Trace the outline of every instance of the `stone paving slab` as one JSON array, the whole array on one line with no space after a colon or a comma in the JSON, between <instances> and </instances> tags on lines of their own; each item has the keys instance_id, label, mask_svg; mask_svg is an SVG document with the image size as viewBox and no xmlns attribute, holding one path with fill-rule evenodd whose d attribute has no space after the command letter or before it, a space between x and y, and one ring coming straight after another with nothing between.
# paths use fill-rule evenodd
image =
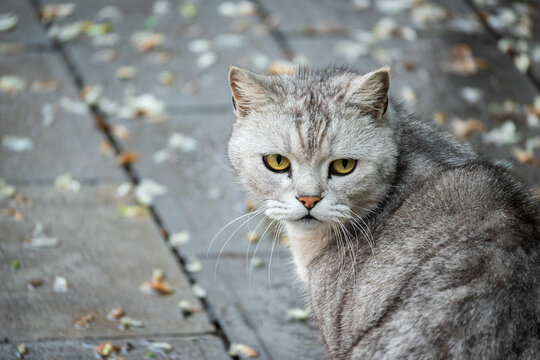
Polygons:
<instances>
[{"instance_id":1,"label":"stone paving slab","mask_svg":"<svg viewBox=\"0 0 540 360\"><path fill-rule=\"evenodd\" d=\"M186 318L181 316L177 303L181 300L187 300L196 305L197 301L174 259L149 218L124 218L117 211L119 200L115 199L115 186L82 187L79 193L45 187L22 187L18 191L30 200L30 205L22 205L15 200L3 200L0 208L12 207L23 211L25 218L20 222L7 217L0 220L4 240L0 244L0 271L4 274L2 290L0 294L0 338L15 342L45 339L70 339L94 337L148 336L172 334L181 335L204 334L215 330L204 313L200 312ZM174 293L167 296L156 296L145 294L138 289L141 283L151 280L153 268L161 268L167 275L167 280L174 289ZM32 236L32 230L39 221L49 236L57 238L60 244L55 248L28 248L24 241ZM118 322L106 319L106 314L117 305L121 305L128 316L143 322L145 328L132 328L122 332L118 328ZM85 329L77 329L74 325L77 320L88 313L94 314L95 320ZM53 291L53 285L57 275L67 279L69 287L66 293ZM31 291L27 285L33 279L42 279L43 285ZM13 269L12 261L18 261L21 267L17 270Z\"/></svg>"},{"instance_id":2,"label":"stone paving slab","mask_svg":"<svg viewBox=\"0 0 540 360\"><path fill-rule=\"evenodd\" d=\"M396 1L391 2L404 7L400 10L396 7L391 7L396 10L391 11L389 7L380 7L390 1L342 1L308 0L293 1L281 0L268 0L261 3L272 17L276 18L280 29L289 37L301 35L330 35L352 33L357 29L370 30L384 17L391 17L398 26L410 26L418 30L419 35L430 37L434 35L439 36L453 32L478 33L483 31L481 24L468 4L462 0L441 0L425 2L440 6L440 10L447 13L443 20L430 21L424 24L411 22L411 6L414 1L404 1L400 4Z\"/></svg>"},{"instance_id":3,"label":"stone paving slab","mask_svg":"<svg viewBox=\"0 0 540 360\"><path fill-rule=\"evenodd\" d=\"M537 167L519 163L511 153L515 146L524 147L526 140L540 135L540 128L527 125L525 114L513 115L498 115L490 112L490 105L494 103L500 104L509 99L523 106L531 105L537 92L535 86L513 66L511 58L500 53L497 49L495 40L486 36L478 37L463 36L450 39L423 39L412 43L399 40L386 41L374 45L371 50L371 55L360 58L352 66L360 71L369 71L388 64L392 64L392 73L390 93L403 102L403 88L410 87L417 98L417 102L408 106L426 120L433 119L434 112L441 112L446 115L446 121L444 125L449 131L453 131L454 116L464 119L474 117L483 121L487 131L500 127L505 120L512 119L515 123L518 132L522 134L522 140L514 145L498 145L484 142L480 133L471 132L467 138L476 150L490 158L504 160L515 167L515 171L527 184L539 186L540 182L540 172ZM324 66L335 61L337 55L331 50L337 39L311 38L303 38L290 40L293 50L304 55L309 59L312 66ZM472 49L475 57L485 59L489 64L489 70L470 75L457 74L447 71L447 65L452 56L452 46L466 44ZM482 97L477 103L471 103L465 100L463 92L465 87L480 89ZM535 156L540 157L540 149L535 149Z\"/></svg>"},{"instance_id":4,"label":"stone paving slab","mask_svg":"<svg viewBox=\"0 0 540 360\"><path fill-rule=\"evenodd\" d=\"M208 297L215 307L231 341L243 343L258 349L261 359L278 359L282 360L305 359L323 359L322 344L318 338L318 332L311 321L290 320L287 316L287 311L294 308L305 309L306 303L302 295L302 287L295 273L289 256L278 256L274 252L269 274L268 268L269 256L262 256L264 266L252 269L251 276L247 273L245 258L223 258L218 262L217 275L214 279L215 259L203 260L203 271L196 275L199 281L208 291Z\"/></svg>"},{"instance_id":5,"label":"stone paving slab","mask_svg":"<svg viewBox=\"0 0 540 360\"><path fill-rule=\"evenodd\" d=\"M0 2L0 14L5 13L10 13L18 16L18 23L13 29L6 31L0 33L0 42L13 42L27 44L49 45L47 36L40 23L29 1L25 0L4 0Z\"/></svg>"},{"instance_id":6,"label":"stone paving slab","mask_svg":"<svg viewBox=\"0 0 540 360\"><path fill-rule=\"evenodd\" d=\"M124 19L112 24L113 32L121 36L118 44L109 48L115 51L115 59L109 62L96 62L95 57L97 52L110 47L92 47L92 39L83 36L73 41L65 43L67 51L88 85L103 85L105 97L122 102L125 90L132 87L137 94L150 92L171 107L201 107L230 104L230 96L226 95L228 90L227 73L229 66L233 64L249 67L257 67L256 58L264 57L263 66L265 70L268 60L280 57L280 50L272 40L256 15L232 18L220 16L218 10L221 1L207 1L198 3L196 16L189 18L181 17L177 2L168 2L172 5L168 14L157 17L157 25L150 29L145 26L145 22L152 14L153 1L134 0L108 1L78 1L75 13L71 16L58 22L63 24L80 20L91 20L97 22L96 15L103 7L111 5L117 6L125 15ZM134 32L151 31L165 35L164 44L152 51L141 53L136 50L131 40ZM120 66L134 66L137 74L130 80L117 79L116 72ZM167 70L175 75L176 81L170 85L160 85L157 75ZM164 51L170 54L170 61L162 64L156 63L155 57ZM200 45L200 52L191 51L194 41L209 43ZM197 62L204 61L203 56L210 61L207 67L198 66ZM215 56L215 60L208 59Z\"/></svg>"},{"instance_id":7,"label":"stone paving slab","mask_svg":"<svg viewBox=\"0 0 540 360\"><path fill-rule=\"evenodd\" d=\"M24 53L13 56L0 56L0 76L15 75L26 81L26 89L18 93L12 94L0 91L0 137L6 136L29 137L35 145L31 151L13 152L0 145L0 177L12 182L49 181L66 172L71 172L76 178L91 181L102 179L123 179L121 173L118 169L113 158L104 158L100 153L100 145L104 139L95 126L93 118L89 115L72 114L59 106L60 98L65 97L77 102L79 98L71 79L58 55L54 53L46 52L42 53ZM55 80L59 82L59 89L44 93L31 92L32 82L41 80ZM54 121L48 127L44 123L43 106L50 106Z\"/></svg>"},{"instance_id":8,"label":"stone paving slab","mask_svg":"<svg viewBox=\"0 0 540 360\"><path fill-rule=\"evenodd\" d=\"M539 85L540 83L540 4L534 0L519 1L499 0L494 4L475 2L477 9L490 28L501 37L512 42L512 49L509 56L517 58L522 54L526 54L531 62L528 74L534 78ZM513 16L513 20L506 24L501 18L508 18Z\"/></svg>"},{"instance_id":9,"label":"stone paving slab","mask_svg":"<svg viewBox=\"0 0 540 360\"><path fill-rule=\"evenodd\" d=\"M212 336L203 336L199 337L188 337L184 338L172 337L164 337L143 339L139 338L116 340L109 340L112 344L125 347L128 342L135 348L119 355L126 359L142 359L149 358L147 354L152 353L152 359L173 359L192 360L209 359L214 360L230 359L220 342L220 340ZM94 351L94 347L100 344L100 341L91 340L85 341L77 341L70 340L66 341L58 341L30 342L25 344L28 351L23 358L27 360L83 360L95 358ZM0 347L0 358L5 359L14 359L18 357L17 344L2 344ZM163 352L149 351L147 344L149 341L156 342L167 342L173 347L172 351L167 353Z\"/></svg>"},{"instance_id":10,"label":"stone paving slab","mask_svg":"<svg viewBox=\"0 0 540 360\"><path fill-rule=\"evenodd\" d=\"M171 113L171 120L163 123L151 124L140 121L127 121L122 123L130 130L130 137L122 142L124 146L140 154L141 159L134 167L141 178L150 178L168 187L168 196L155 198L155 207L168 229L172 232L187 230L191 235L191 239L181 250L205 257L208 251L213 257L222 250L227 253L245 254L248 248L247 232L256 228L260 218L255 217L233 235L234 231L243 223L247 216L232 224L210 244L220 229L234 219L247 213L245 197L232 172L226 155L226 143L232 127L234 117L231 110L225 110L221 113L184 114L178 112ZM170 159L158 164L154 160L155 154L168 146L169 140L174 133L182 134L196 140L198 146L192 151L173 150ZM259 245L258 252L268 252L272 246L268 238ZM264 230L262 225L256 230L261 236ZM250 251L254 251L257 245L250 245Z\"/></svg>"}]
</instances>

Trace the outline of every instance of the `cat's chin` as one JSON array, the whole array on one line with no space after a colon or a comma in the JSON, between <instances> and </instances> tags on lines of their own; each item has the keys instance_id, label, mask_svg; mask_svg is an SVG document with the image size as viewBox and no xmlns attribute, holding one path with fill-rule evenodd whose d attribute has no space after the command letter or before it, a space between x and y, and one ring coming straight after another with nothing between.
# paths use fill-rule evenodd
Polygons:
<instances>
[{"instance_id":1,"label":"cat's chin","mask_svg":"<svg viewBox=\"0 0 540 360\"><path fill-rule=\"evenodd\" d=\"M322 221L310 215L308 215L298 219L287 220L288 225L294 227L299 230L310 231L314 231L322 229L325 227L325 223Z\"/></svg>"}]
</instances>

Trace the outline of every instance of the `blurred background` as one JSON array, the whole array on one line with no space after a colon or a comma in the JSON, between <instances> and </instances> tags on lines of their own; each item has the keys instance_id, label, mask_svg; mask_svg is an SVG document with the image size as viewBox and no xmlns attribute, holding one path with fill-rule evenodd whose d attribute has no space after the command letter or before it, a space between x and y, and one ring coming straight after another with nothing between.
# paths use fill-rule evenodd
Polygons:
<instances>
[{"instance_id":1,"label":"blurred background","mask_svg":"<svg viewBox=\"0 0 540 360\"><path fill-rule=\"evenodd\" d=\"M269 74L287 74L299 66L347 65L363 73L385 65L392 66L391 93L429 122L436 122L484 155L511 167L535 194L540 195L540 4L536 1L470 0L269 0L245 1L125 0L60 1L44 0L0 0L0 272L4 274L0 294L0 357L36 359L112 358L224 359L257 357L263 359L322 359L321 346L288 253L286 236L267 229L265 221L253 213L230 169L224 150L234 119L227 77L230 64Z\"/></svg>"}]
</instances>

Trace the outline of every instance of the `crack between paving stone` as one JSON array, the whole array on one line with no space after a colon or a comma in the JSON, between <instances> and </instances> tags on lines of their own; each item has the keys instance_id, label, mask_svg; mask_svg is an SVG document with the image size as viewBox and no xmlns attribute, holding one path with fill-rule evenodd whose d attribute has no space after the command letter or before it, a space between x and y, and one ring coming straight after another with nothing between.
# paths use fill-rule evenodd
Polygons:
<instances>
[{"instance_id":1,"label":"crack between paving stone","mask_svg":"<svg viewBox=\"0 0 540 360\"><path fill-rule=\"evenodd\" d=\"M279 28L278 26L272 26L269 23L268 25L271 14L264 6L261 0L252 0L257 6L257 14L263 24L266 24L269 28L270 34L276 42L283 52L283 53L288 60L292 60L295 54L287 39L284 34Z\"/></svg>"},{"instance_id":2,"label":"crack between paving stone","mask_svg":"<svg viewBox=\"0 0 540 360\"><path fill-rule=\"evenodd\" d=\"M138 340L170 338L175 338L183 340L195 339L199 339L206 336L217 337L215 332L207 331L202 332L186 333L183 334L177 333L144 334L128 334L122 335L102 336L98 335L94 336L86 336L82 338L75 338L55 337L35 339L15 339L15 341L11 340L6 343L0 343L0 345L24 343L26 344L51 342L58 341L56 342L72 341L76 342L95 341L105 341Z\"/></svg>"},{"instance_id":3,"label":"crack between paving stone","mask_svg":"<svg viewBox=\"0 0 540 360\"><path fill-rule=\"evenodd\" d=\"M12 185L26 187L54 187L55 185L56 178L45 178L23 179L15 179L5 178L6 182ZM120 177L107 177L93 178L77 177L76 179L81 185L91 187L106 185L117 185L119 180L120 181L124 180Z\"/></svg>"},{"instance_id":4,"label":"crack between paving stone","mask_svg":"<svg viewBox=\"0 0 540 360\"><path fill-rule=\"evenodd\" d=\"M252 323L248 315L247 316L247 311L243 306L243 304L234 292L230 291L231 297L233 297L237 305L240 310L240 315L243 321L247 324L249 328L251 328L255 337L259 343L261 347L261 351L265 351L264 352L268 359L273 359L269 351L266 346L266 345L255 326ZM234 287L232 283L231 285L226 278L221 279L228 285L226 289L233 289Z\"/></svg>"},{"instance_id":5,"label":"crack between paving stone","mask_svg":"<svg viewBox=\"0 0 540 360\"><path fill-rule=\"evenodd\" d=\"M474 2L474 0L465 0L465 2L476 15L480 22L491 36L493 38L497 41L504 37L504 36L491 27L487 21L485 15L484 17L482 11ZM532 74L532 67L529 68L526 73L519 72L531 81L537 90L540 90L540 80L537 80ZM514 66L514 57L508 53L504 53L505 56L509 57L511 61ZM501 53L501 50L496 49Z\"/></svg>"},{"instance_id":6,"label":"crack between paving stone","mask_svg":"<svg viewBox=\"0 0 540 360\"><path fill-rule=\"evenodd\" d=\"M226 353L232 343L213 305L206 298L198 298L203 307L210 321L215 326L215 332L212 334L216 336L222 341ZM66 67L76 87L79 91L83 89L85 85L83 77L70 57L63 44L56 40L51 40L52 48L59 54L62 61ZM110 131L110 128L105 115L95 106L88 106L98 129L105 137L117 155L124 151L119 141L117 141ZM168 247L175 258L182 271L190 284L196 283L196 279L191 273L186 270L185 266L187 262L187 256L181 249ZM153 221L157 227L164 242L168 243L168 236L169 232L154 206L148 206ZM135 169L129 164L121 166L125 174L134 185L138 185L140 178ZM28 0L36 13L42 8L41 0ZM43 27L47 30L47 24L41 23ZM238 359L238 357L229 355L233 359Z\"/></svg>"},{"instance_id":7,"label":"crack between paving stone","mask_svg":"<svg viewBox=\"0 0 540 360\"><path fill-rule=\"evenodd\" d=\"M331 40L352 40L350 32L349 30L328 32L311 35L307 34L301 30L283 30L282 33L286 38L294 40L326 39ZM418 37L412 42L416 42L426 40L451 40L469 37L481 38L485 34L474 32L461 32L456 30L452 30L436 32L430 32L426 30L416 29L418 33ZM393 40L403 40L398 38L392 38L387 40L377 42L371 45L384 45L384 42L390 42Z\"/></svg>"}]
</instances>

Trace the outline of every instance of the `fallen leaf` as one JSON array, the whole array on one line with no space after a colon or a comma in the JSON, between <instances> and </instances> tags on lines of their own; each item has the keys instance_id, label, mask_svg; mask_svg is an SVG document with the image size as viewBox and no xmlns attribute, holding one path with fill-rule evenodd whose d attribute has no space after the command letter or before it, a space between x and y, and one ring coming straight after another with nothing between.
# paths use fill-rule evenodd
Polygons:
<instances>
[{"instance_id":1,"label":"fallen leaf","mask_svg":"<svg viewBox=\"0 0 540 360\"><path fill-rule=\"evenodd\" d=\"M246 235L247 239L252 242L258 242L259 240L259 236L256 232L252 231L249 231Z\"/></svg>"},{"instance_id":2,"label":"fallen leaf","mask_svg":"<svg viewBox=\"0 0 540 360\"><path fill-rule=\"evenodd\" d=\"M27 137L14 136L4 135L2 138L2 146L7 150L14 152L19 152L30 151L34 149L34 145L33 140Z\"/></svg>"},{"instance_id":3,"label":"fallen leaf","mask_svg":"<svg viewBox=\"0 0 540 360\"><path fill-rule=\"evenodd\" d=\"M148 349L151 351L159 352L163 352L167 353L172 351L174 349L173 348L169 343L165 342L149 342L147 345Z\"/></svg>"},{"instance_id":4,"label":"fallen leaf","mask_svg":"<svg viewBox=\"0 0 540 360\"><path fill-rule=\"evenodd\" d=\"M0 91L7 92L5 93L15 94L25 90L26 86L26 81L21 78L17 76L12 75L0 76Z\"/></svg>"},{"instance_id":5,"label":"fallen leaf","mask_svg":"<svg viewBox=\"0 0 540 360\"><path fill-rule=\"evenodd\" d=\"M516 148L513 153L519 163L529 165L535 167L540 167L540 159L535 157L533 152L518 148Z\"/></svg>"},{"instance_id":6,"label":"fallen leaf","mask_svg":"<svg viewBox=\"0 0 540 360\"><path fill-rule=\"evenodd\" d=\"M30 87L30 91L40 93L45 93L52 92L58 90L60 86L60 82L59 80L49 79L42 79L40 80L35 80L32 82Z\"/></svg>"},{"instance_id":7,"label":"fallen leaf","mask_svg":"<svg viewBox=\"0 0 540 360\"><path fill-rule=\"evenodd\" d=\"M113 150L110 144L107 140L103 140L101 144L100 145L100 153L103 155L108 156L112 154L113 152Z\"/></svg>"},{"instance_id":8,"label":"fallen leaf","mask_svg":"<svg viewBox=\"0 0 540 360\"><path fill-rule=\"evenodd\" d=\"M167 295L172 293L173 291L172 287L164 281L165 277L164 271L158 268L152 270L152 282L145 282L140 285L140 290L145 293L155 295Z\"/></svg>"},{"instance_id":9,"label":"fallen leaf","mask_svg":"<svg viewBox=\"0 0 540 360\"><path fill-rule=\"evenodd\" d=\"M292 309L287 310L287 317L290 319L303 321L307 320L310 316L311 315L311 311L308 307L307 309L294 308Z\"/></svg>"},{"instance_id":10,"label":"fallen leaf","mask_svg":"<svg viewBox=\"0 0 540 360\"><path fill-rule=\"evenodd\" d=\"M16 192L16 188L13 186L8 184L2 179L0 179L0 199L7 199L15 196Z\"/></svg>"},{"instance_id":11,"label":"fallen leaf","mask_svg":"<svg viewBox=\"0 0 540 360\"><path fill-rule=\"evenodd\" d=\"M23 355L27 354L28 351L26 347L25 343L20 343L17 348L18 352L19 355Z\"/></svg>"},{"instance_id":12,"label":"fallen leaf","mask_svg":"<svg viewBox=\"0 0 540 360\"><path fill-rule=\"evenodd\" d=\"M434 115L434 121L439 124L444 124L446 120L446 117L444 113L440 112L435 112Z\"/></svg>"},{"instance_id":13,"label":"fallen leaf","mask_svg":"<svg viewBox=\"0 0 540 360\"><path fill-rule=\"evenodd\" d=\"M121 351L121 347L113 344L109 342L103 342L94 348L95 352L100 356L103 357L107 357L114 353L118 353Z\"/></svg>"},{"instance_id":14,"label":"fallen leaf","mask_svg":"<svg viewBox=\"0 0 540 360\"><path fill-rule=\"evenodd\" d=\"M257 10L257 6L252 2L243 0L235 3L228 1L222 2L218 7L218 12L221 16L228 17L239 17L250 16L255 14Z\"/></svg>"},{"instance_id":15,"label":"fallen leaf","mask_svg":"<svg viewBox=\"0 0 540 360\"><path fill-rule=\"evenodd\" d=\"M25 245L32 248L46 248L57 247L59 242L57 238L51 237L34 237L25 241Z\"/></svg>"},{"instance_id":16,"label":"fallen leaf","mask_svg":"<svg viewBox=\"0 0 540 360\"><path fill-rule=\"evenodd\" d=\"M18 16L12 13L0 13L0 32L8 31L13 29L18 24L19 18Z\"/></svg>"},{"instance_id":17,"label":"fallen leaf","mask_svg":"<svg viewBox=\"0 0 540 360\"><path fill-rule=\"evenodd\" d=\"M8 208L4 210L6 216L13 218L15 220L22 220L25 216L23 212L21 210L12 208Z\"/></svg>"},{"instance_id":18,"label":"fallen leaf","mask_svg":"<svg viewBox=\"0 0 540 360\"><path fill-rule=\"evenodd\" d=\"M51 21L51 20L59 18L63 18L73 14L77 5L70 3L65 3L67 4L62 4L46 5L41 9L38 16L42 21L47 22Z\"/></svg>"},{"instance_id":19,"label":"fallen leaf","mask_svg":"<svg viewBox=\"0 0 540 360\"><path fill-rule=\"evenodd\" d=\"M417 5L412 9L411 14L412 21L420 25L424 25L430 23L437 23L449 18L450 14L447 10L438 5L427 3L420 3L420 5Z\"/></svg>"},{"instance_id":20,"label":"fallen leaf","mask_svg":"<svg viewBox=\"0 0 540 360\"><path fill-rule=\"evenodd\" d=\"M97 105L98 103L103 90L101 86L97 85L86 85L80 92L80 96L86 104L91 105Z\"/></svg>"},{"instance_id":21,"label":"fallen leaf","mask_svg":"<svg viewBox=\"0 0 540 360\"><path fill-rule=\"evenodd\" d=\"M211 67L217 63L218 59L218 57L216 53L212 51L208 51L203 53L198 57L196 61L196 65L199 69L204 70L205 70Z\"/></svg>"},{"instance_id":22,"label":"fallen leaf","mask_svg":"<svg viewBox=\"0 0 540 360\"><path fill-rule=\"evenodd\" d=\"M142 204L147 205L151 205L153 202L153 196L161 196L167 194L167 188L151 179L142 179L135 189L135 196L137 201Z\"/></svg>"},{"instance_id":23,"label":"fallen leaf","mask_svg":"<svg viewBox=\"0 0 540 360\"><path fill-rule=\"evenodd\" d=\"M481 120L472 118L471 119L463 120L457 118L453 120L452 125L453 131L455 135L462 139L467 137L468 134L472 132L485 132L485 124Z\"/></svg>"},{"instance_id":24,"label":"fallen leaf","mask_svg":"<svg viewBox=\"0 0 540 360\"><path fill-rule=\"evenodd\" d=\"M53 289L56 292L64 293L68 291L69 285L68 281L63 277L58 276L54 278Z\"/></svg>"},{"instance_id":25,"label":"fallen leaf","mask_svg":"<svg viewBox=\"0 0 540 360\"><path fill-rule=\"evenodd\" d=\"M120 330L126 330L133 327L140 328L144 327L144 323L142 321L136 320L127 316L122 316L119 321L120 322L119 327Z\"/></svg>"},{"instance_id":26,"label":"fallen leaf","mask_svg":"<svg viewBox=\"0 0 540 360\"><path fill-rule=\"evenodd\" d=\"M507 120L498 128L493 129L487 133L483 134L483 140L487 143L494 143L499 146L503 145L514 144L520 141L522 137L520 133L518 132L514 122L510 120Z\"/></svg>"},{"instance_id":27,"label":"fallen leaf","mask_svg":"<svg viewBox=\"0 0 540 360\"><path fill-rule=\"evenodd\" d=\"M269 74L276 75L284 75L293 74L297 68L298 67L294 64L290 62L280 60L276 60L276 61L271 62L267 70Z\"/></svg>"},{"instance_id":28,"label":"fallen leaf","mask_svg":"<svg viewBox=\"0 0 540 360\"><path fill-rule=\"evenodd\" d=\"M56 24L49 27L48 34L49 38L55 39L61 42L65 42L76 39L82 33L83 25L82 21L64 25L58 25Z\"/></svg>"},{"instance_id":29,"label":"fallen leaf","mask_svg":"<svg viewBox=\"0 0 540 360\"><path fill-rule=\"evenodd\" d=\"M185 300L182 300L178 302L178 306L181 310L184 316L188 316L195 312L200 312L204 310L200 307L196 307L192 305L189 301Z\"/></svg>"},{"instance_id":30,"label":"fallen leaf","mask_svg":"<svg viewBox=\"0 0 540 360\"><path fill-rule=\"evenodd\" d=\"M112 320L117 320L121 318L125 315L123 308L119 305L115 307L107 314L107 319Z\"/></svg>"},{"instance_id":31,"label":"fallen leaf","mask_svg":"<svg viewBox=\"0 0 540 360\"><path fill-rule=\"evenodd\" d=\"M95 319L94 315L91 313L89 313L84 315L75 322L75 328L80 329L84 329L88 327L90 323L94 321Z\"/></svg>"},{"instance_id":32,"label":"fallen leaf","mask_svg":"<svg viewBox=\"0 0 540 360\"><path fill-rule=\"evenodd\" d=\"M243 344L235 343L231 343L230 347L228 352L230 356L237 356L241 355L241 354L251 358L255 358L259 356L258 351L253 348Z\"/></svg>"},{"instance_id":33,"label":"fallen leaf","mask_svg":"<svg viewBox=\"0 0 540 360\"><path fill-rule=\"evenodd\" d=\"M165 39L165 35L160 33L148 32L139 31L134 33L131 38L131 40L137 50L141 52L146 52L154 49L160 46L164 43Z\"/></svg>"},{"instance_id":34,"label":"fallen leaf","mask_svg":"<svg viewBox=\"0 0 540 360\"><path fill-rule=\"evenodd\" d=\"M179 10L182 17L187 18L191 18L196 16L198 11L198 10L195 4L190 3L186 3L181 5Z\"/></svg>"},{"instance_id":35,"label":"fallen leaf","mask_svg":"<svg viewBox=\"0 0 540 360\"><path fill-rule=\"evenodd\" d=\"M163 71L159 73L157 78L159 83L162 85L167 86L169 86L175 83L176 81L176 75L173 73L169 71Z\"/></svg>"},{"instance_id":36,"label":"fallen leaf","mask_svg":"<svg viewBox=\"0 0 540 360\"><path fill-rule=\"evenodd\" d=\"M44 104L41 109L42 117L42 122L45 127L48 127L52 125L52 124L55 120L55 109L52 104Z\"/></svg>"},{"instance_id":37,"label":"fallen leaf","mask_svg":"<svg viewBox=\"0 0 540 360\"><path fill-rule=\"evenodd\" d=\"M116 191L116 196L120 198L122 198L126 196L133 191L133 184L129 182L124 182L120 185L119 185Z\"/></svg>"},{"instance_id":38,"label":"fallen leaf","mask_svg":"<svg viewBox=\"0 0 540 360\"><path fill-rule=\"evenodd\" d=\"M484 59L478 58L473 55L472 49L469 45L465 44L455 44L451 49L452 58L447 64L447 69L451 72L464 75L470 75L485 71L489 69L489 63Z\"/></svg>"},{"instance_id":39,"label":"fallen leaf","mask_svg":"<svg viewBox=\"0 0 540 360\"><path fill-rule=\"evenodd\" d=\"M159 268L157 268L152 270L152 282L157 283L162 282L165 280L166 276L165 271Z\"/></svg>"},{"instance_id":40,"label":"fallen leaf","mask_svg":"<svg viewBox=\"0 0 540 360\"><path fill-rule=\"evenodd\" d=\"M92 37L97 37L102 36L112 31L112 24L108 23L98 23L84 22L82 28L82 30L87 36Z\"/></svg>"},{"instance_id":41,"label":"fallen leaf","mask_svg":"<svg viewBox=\"0 0 540 360\"><path fill-rule=\"evenodd\" d=\"M187 271L190 273L197 273L201 271L202 269L202 262L195 257L191 255L186 265L185 266L186 271Z\"/></svg>"},{"instance_id":42,"label":"fallen leaf","mask_svg":"<svg viewBox=\"0 0 540 360\"><path fill-rule=\"evenodd\" d=\"M119 67L116 71L116 76L121 79L125 80L126 79L130 79L134 77L136 73L136 68L132 66L121 66L123 67Z\"/></svg>"},{"instance_id":43,"label":"fallen leaf","mask_svg":"<svg viewBox=\"0 0 540 360\"><path fill-rule=\"evenodd\" d=\"M172 293L173 291L172 287L167 283L162 281L158 282L145 282L141 284L140 289L142 292L153 295L167 295Z\"/></svg>"},{"instance_id":44,"label":"fallen leaf","mask_svg":"<svg viewBox=\"0 0 540 360\"><path fill-rule=\"evenodd\" d=\"M117 164L120 166L131 164L135 163L140 161L140 157L137 153L130 151L123 151L122 153L117 156Z\"/></svg>"},{"instance_id":45,"label":"fallen leaf","mask_svg":"<svg viewBox=\"0 0 540 360\"><path fill-rule=\"evenodd\" d=\"M84 115L88 114L88 110L87 105L83 102L71 99L64 96L63 95L60 99L59 103L62 108L70 113L80 115Z\"/></svg>"},{"instance_id":46,"label":"fallen leaf","mask_svg":"<svg viewBox=\"0 0 540 360\"><path fill-rule=\"evenodd\" d=\"M117 209L119 213L123 216L128 217L145 217L149 216L149 212L147 207L143 205L129 205L119 204Z\"/></svg>"},{"instance_id":47,"label":"fallen leaf","mask_svg":"<svg viewBox=\"0 0 540 360\"><path fill-rule=\"evenodd\" d=\"M57 177L55 181L55 187L62 190L77 192L80 190L80 183L76 180L73 177L71 173L67 172Z\"/></svg>"},{"instance_id":48,"label":"fallen leaf","mask_svg":"<svg viewBox=\"0 0 540 360\"><path fill-rule=\"evenodd\" d=\"M197 283L193 283L195 284L192 284L192 290L195 296L202 299L202 298L206 298L207 294L207 291L198 284Z\"/></svg>"},{"instance_id":49,"label":"fallen leaf","mask_svg":"<svg viewBox=\"0 0 540 360\"><path fill-rule=\"evenodd\" d=\"M121 138L119 139L125 140L129 138L130 134L130 133L128 129L125 125L114 125L111 130L112 134L116 137Z\"/></svg>"},{"instance_id":50,"label":"fallen leaf","mask_svg":"<svg viewBox=\"0 0 540 360\"><path fill-rule=\"evenodd\" d=\"M43 279L35 278L37 279L32 279L28 282L28 286L29 290L34 290L39 287L43 285Z\"/></svg>"},{"instance_id":51,"label":"fallen leaf","mask_svg":"<svg viewBox=\"0 0 540 360\"><path fill-rule=\"evenodd\" d=\"M190 236L189 232L184 230L185 231L181 231L173 233L168 237L170 246L176 246L183 245L189 242Z\"/></svg>"},{"instance_id":52,"label":"fallen leaf","mask_svg":"<svg viewBox=\"0 0 540 360\"><path fill-rule=\"evenodd\" d=\"M169 138L168 143L168 147L172 149L178 149L184 152L194 152L197 148L197 140L189 136L178 132L174 132Z\"/></svg>"}]
</instances>

